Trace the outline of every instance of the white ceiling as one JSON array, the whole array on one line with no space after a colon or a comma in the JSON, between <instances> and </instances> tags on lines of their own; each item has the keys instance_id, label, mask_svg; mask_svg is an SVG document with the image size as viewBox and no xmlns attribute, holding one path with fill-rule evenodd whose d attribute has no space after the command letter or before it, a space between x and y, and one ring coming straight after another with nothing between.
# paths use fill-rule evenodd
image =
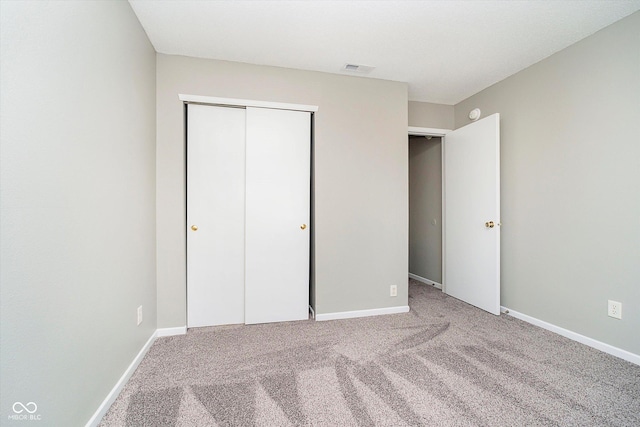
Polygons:
<instances>
[{"instance_id":1,"label":"white ceiling","mask_svg":"<svg viewBox=\"0 0 640 427\"><path fill-rule=\"evenodd\" d=\"M253 1L129 0L157 52L353 75L341 70L345 62L376 67L367 77L409 82L409 100L448 104L452 105L564 48L614 22L640 9L640 0L518 1L479 1L465 0L434 1Z\"/></svg>"}]
</instances>

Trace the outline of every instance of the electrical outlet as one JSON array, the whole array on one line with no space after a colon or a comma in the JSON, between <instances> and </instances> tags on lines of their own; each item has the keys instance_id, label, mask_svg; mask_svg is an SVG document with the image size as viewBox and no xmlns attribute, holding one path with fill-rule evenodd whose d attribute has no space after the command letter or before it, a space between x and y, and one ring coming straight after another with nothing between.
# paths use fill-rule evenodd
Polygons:
<instances>
[{"instance_id":1,"label":"electrical outlet","mask_svg":"<svg viewBox=\"0 0 640 427\"><path fill-rule=\"evenodd\" d=\"M623 318L622 317L622 305L621 303L616 301L608 300L608 316L619 319Z\"/></svg>"},{"instance_id":2,"label":"electrical outlet","mask_svg":"<svg viewBox=\"0 0 640 427\"><path fill-rule=\"evenodd\" d=\"M143 315L142 306L139 306L137 309L137 325L139 325L142 323L143 319Z\"/></svg>"},{"instance_id":3,"label":"electrical outlet","mask_svg":"<svg viewBox=\"0 0 640 427\"><path fill-rule=\"evenodd\" d=\"M397 286L395 285L391 285L390 288L390 296L393 297L397 296Z\"/></svg>"}]
</instances>

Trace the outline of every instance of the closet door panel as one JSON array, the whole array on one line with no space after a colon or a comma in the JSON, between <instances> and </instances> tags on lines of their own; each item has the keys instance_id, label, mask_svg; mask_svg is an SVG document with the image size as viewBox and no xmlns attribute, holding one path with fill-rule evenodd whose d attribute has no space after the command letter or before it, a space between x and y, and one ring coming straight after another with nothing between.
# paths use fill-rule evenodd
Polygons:
<instances>
[{"instance_id":1,"label":"closet door panel","mask_svg":"<svg viewBox=\"0 0 640 427\"><path fill-rule=\"evenodd\" d=\"M245 324L308 319L309 269L310 167L310 113L306 112L257 108L247 108L246 157L245 291Z\"/></svg>"},{"instance_id":2,"label":"closet door panel","mask_svg":"<svg viewBox=\"0 0 640 427\"><path fill-rule=\"evenodd\" d=\"M187 326L192 327L244 323L244 284L245 150L245 109L189 104L188 108L187 127L187 311Z\"/></svg>"}]
</instances>

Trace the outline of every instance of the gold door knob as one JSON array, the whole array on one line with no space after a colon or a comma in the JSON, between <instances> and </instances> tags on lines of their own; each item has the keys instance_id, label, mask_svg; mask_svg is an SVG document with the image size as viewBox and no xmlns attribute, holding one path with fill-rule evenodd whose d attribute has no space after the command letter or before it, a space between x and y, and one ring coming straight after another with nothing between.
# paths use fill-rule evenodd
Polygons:
<instances>
[{"instance_id":1,"label":"gold door knob","mask_svg":"<svg viewBox=\"0 0 640 427\"><path fill-rule=\"evenodd\" d=\"M305 224L303 224L299 227L303 230L306 229L307 225Z\"/></svg>"},{"instance_id":2,"label":"gold door knob","mask_svg":"<svg viewBox=\"0 0 640 427\"><path fill-rule=\"evenodd\" d=\"M495 224L493 221L489 221L485 223L486 228L494 228Z\"/></svg>"},{"instance_id":3,"label":"gold door knob","mask_svg":"<svg viewBox=\"0 0 640 427\"><path fill-rule=\"evenodd\" d=\"M198 229L199 228L195 225L192 225L191 228L192 231L197 231Z\"/></svg>"}]
</instances>

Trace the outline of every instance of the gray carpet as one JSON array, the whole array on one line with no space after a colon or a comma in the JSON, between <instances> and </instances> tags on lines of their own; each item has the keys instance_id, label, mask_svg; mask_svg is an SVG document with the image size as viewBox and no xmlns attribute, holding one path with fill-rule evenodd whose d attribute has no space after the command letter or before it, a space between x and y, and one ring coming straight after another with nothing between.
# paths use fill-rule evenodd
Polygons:
<instances>
[{"instance_id":1,"label":"gray carpet","mask_svg":"<svg viewBox=\"0 0 640 427\"><path fill-rule=\"evenodd\" d=\"M445 295L436 289L410 280L410 313L324 322L306 321L248 326L230 326L193 329L183 336L161 338L157 340L103 420L101 426L415 426L640 426L640 367L505 315L494 316Z\"/></svg>"}]
</instances>

